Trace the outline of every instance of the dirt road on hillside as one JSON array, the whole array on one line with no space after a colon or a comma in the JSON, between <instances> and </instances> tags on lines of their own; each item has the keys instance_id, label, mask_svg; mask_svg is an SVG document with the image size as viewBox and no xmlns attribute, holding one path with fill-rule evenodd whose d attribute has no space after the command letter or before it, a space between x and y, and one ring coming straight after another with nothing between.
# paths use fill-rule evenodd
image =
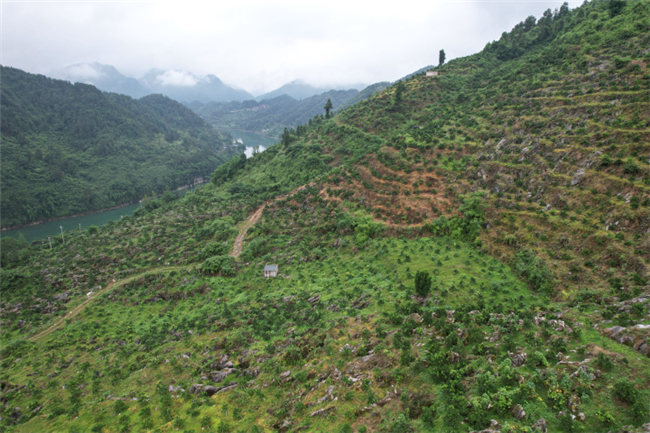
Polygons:
<instances>
[{"instance_id":1,"label":"dirt road on hillside","mask_svg":"<svg viewBox=\"0 0 650 433\"><path fill-rule=\"evenodd\" d=\"M254 225L260 218L262 214L263 210L266 205L274 202L280 200L293 196L297 192L302 189L308 185L303 185L296 188L286 195L278 197L263 204L241 227L236 238L234 243L233 250L230 255L236 258L241 254L243 247L243 241L248 229Z\"/></svg>"},{"instance_id":2,"label":"dirt road on hillside","mask_svg":"<svg viewBox=\"0 0 650 433\"><path fill-rule=\"evenodd\" d=\"M32 341L36 341L48 335L63 326L66 320L75 317L81 312L93 301L102 295L126 284L146 274L155 274L191 268L196 265L188 265L184 266L166 267L151 269L143 272L113 283L109 283L106 287L94 293L84 301L72 310L68 312L49 327L43 331L29 338Z\"/></svg>"},{"instance_id":3,"label":"dirt road on hillside","mask_svg":"<svg viewBox=\"0 0 650 433\"><path fill-rule=\"evenodd\" d=\"M263 204L246 222L240 229L238 234L235 240L232 253L230 255L236 258L241 254L242 250L243 240L246 234L248 229L251 227L258 221L262 214L265 204Z\"/></svg>"}]
</instances>

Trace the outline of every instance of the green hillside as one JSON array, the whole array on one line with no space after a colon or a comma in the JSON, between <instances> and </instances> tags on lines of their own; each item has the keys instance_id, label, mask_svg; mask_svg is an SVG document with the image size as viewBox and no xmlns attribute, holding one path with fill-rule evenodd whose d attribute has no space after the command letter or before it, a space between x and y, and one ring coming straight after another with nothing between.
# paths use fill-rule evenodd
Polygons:
<instances>
[{"instance_id":1,"label":"green hillside","mask_svg":"<svg viewBox=\"0 0 650 433\"><path fill-rule=\"evenodd\" d=\"M231 138L219 133L181 104L159 95L153 95L137 100L121 95L101 92L93 86L50 79L40 75L29 74L14 68L2 67L1 111L2 121L2 228L47 219L102 209L139 200L152 193L161 194L166 190L193 182L195 178L209 175L216 167L243 150L232 146Z\"/></svg>"},{"instance_id":2,"label":"green hillside","mask_svg":"<svg viewBox=\"0 0 650 433\"><path fill-rule=\"evenodd\" d=\"M197 108L193 108L197 114L219 129L238 129L252 131L263 131L266 135L279 137L285 128L293 128L306 123L315 116L325 112L324 107L327 101L331 100L335 111L341 108L345 102L359 93L355 90L333 90L300 100L285 95L258 102L253 100L241 102L219 103L213 102Z\"/></svg>"},{"instance_id":3,"label":"green hillside","mask_svg":"<svg viewBox=\"0 0 650 433\"><path fill-rule=\"evenodd\" d=\"M214 171L211 184L176 201L154 200L131 216L109 225L54 238L54 245L3 246L0 314L2 429L11 432L358 432L644 432L650 428L650 117L648 110L650 5L640 2L594 1L570 11L566 5L538 20L528 19L477 54L448 62L434 79L418 73L327 119L318 115L257 156L234 158ZM265 265L279 265L277 278L262 278Z\"/></svg>"}]
</instances>

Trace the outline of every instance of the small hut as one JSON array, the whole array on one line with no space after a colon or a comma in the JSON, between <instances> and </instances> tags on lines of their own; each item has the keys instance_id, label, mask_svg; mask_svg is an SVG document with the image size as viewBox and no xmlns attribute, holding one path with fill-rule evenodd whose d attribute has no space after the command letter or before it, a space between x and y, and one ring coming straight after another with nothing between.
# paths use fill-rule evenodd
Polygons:
<instances>
[{"instance_id":1,"label":"small hut","mask_svg":"<svg viewBox=\"0 0 650 433\"><path fill-rule=\"evenodd\" d=\"M427 71L426 73L426 77L434 77L439 75L439 72L437 71Z\"/></svg>"},{"instance_id":2,"label":"small hut","mask_svg":"<svg viewBox=\"0 0 650 433\"><path fill-rule=\"evenodd\" d=\"M263 272L263 276L264 278L268 278L277 277L278 275L278 265L266 265Z\"/></svg>"}]
</instances>

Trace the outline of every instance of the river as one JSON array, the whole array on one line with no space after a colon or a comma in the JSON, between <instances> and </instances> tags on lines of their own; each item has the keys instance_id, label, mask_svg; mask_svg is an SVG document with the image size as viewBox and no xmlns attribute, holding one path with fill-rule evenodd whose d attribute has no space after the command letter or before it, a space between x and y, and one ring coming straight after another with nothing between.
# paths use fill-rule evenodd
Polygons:
<instances>
[{"instance_id":1,"label":"river","mask_svg":"<svg viewBox=\"0 0 650 433\"><path fill-rule=\"evenodd\" d=\"M119 219L130 215L141 206L140 203L133 203L120 208L101 211L85 215L59 219L16 229L3 231L0 236L4 237L8 236L18 239L21 232L27 242L32 242L36 240L46 240L48 236L54 236L61 233L61 225L63 228L64 233L70 231L77 230L81 227L82 231L92 225L100 226ZM187 190L175 191L179 196L183 196ZM197 188L202 186L198 184Z\"/></svg>"},{"instance_id":2,"label":"river","mask_svg":"<svg viewBox=\"0 0 650 433\"><path fill-rule=\"evenodd\" d=\"M256 133L252 132L225 129L221 131L223 131L228 133L236 140L240 141L246 145L245 153L247 157L251 157L253 153L255 146L259 146L260 152L264 150L270 146L278 142L278 140L272 138L266 137Z\"/></svg>"},{"instance_id":3,"label":"river","mask_svg":"<svg viewBox=\"0 0 650 433\"><path fill-rule=\"evenodd\" d=\"M120 208L102 211L86 215L60 219L12 230L3 231L0 236L4 237L9 236L18 239L21 232L27 242L32 242L39 239L46 240L48 236L54 236L61 233L60 227L63 226L64 233L68 231L83 229L87 229L91 225L100 226L106 224L110 221L118 220L122 217L131 215L141 204L135 203ZM261 152L271 145L277 142L278 140L262 136L257 133L232 130L224 130L232 135L234 139L239 140L246 145L246 152L247 157L251 157L255 146L259 146ZM183 195L186 190L181 190L178 195Z\"/></svg>"}]
</instances>

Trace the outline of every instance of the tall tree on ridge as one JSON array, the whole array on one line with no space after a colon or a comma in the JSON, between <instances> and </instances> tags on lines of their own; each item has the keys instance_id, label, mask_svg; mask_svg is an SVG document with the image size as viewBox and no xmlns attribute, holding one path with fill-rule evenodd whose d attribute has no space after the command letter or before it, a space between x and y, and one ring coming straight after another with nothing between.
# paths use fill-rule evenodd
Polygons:
<instances>
[{"instance_id":1,"label":"tall tree on ridge","mask_svg":"<svg viewBox=\"0 0 650 433\"><path fill-rule=\"evenodd\" d=\"M333 105L331 101L331 99L328 99L326 104L324 107L324 108L326 112L325 118L327 119L330 118L330 111L333 107Z\"/></svg>"},{"instance_id":2,"label":"tall tree on ridge","mask_svg":"<svg viewBox=\"0 0 650 433\"><path fill-rule=\"evenodd\" d=\"M444 49L441 49L439 53L439 66L443 65L445 61L445 57L446 57Z\"/></svg>"}]
</instances>

